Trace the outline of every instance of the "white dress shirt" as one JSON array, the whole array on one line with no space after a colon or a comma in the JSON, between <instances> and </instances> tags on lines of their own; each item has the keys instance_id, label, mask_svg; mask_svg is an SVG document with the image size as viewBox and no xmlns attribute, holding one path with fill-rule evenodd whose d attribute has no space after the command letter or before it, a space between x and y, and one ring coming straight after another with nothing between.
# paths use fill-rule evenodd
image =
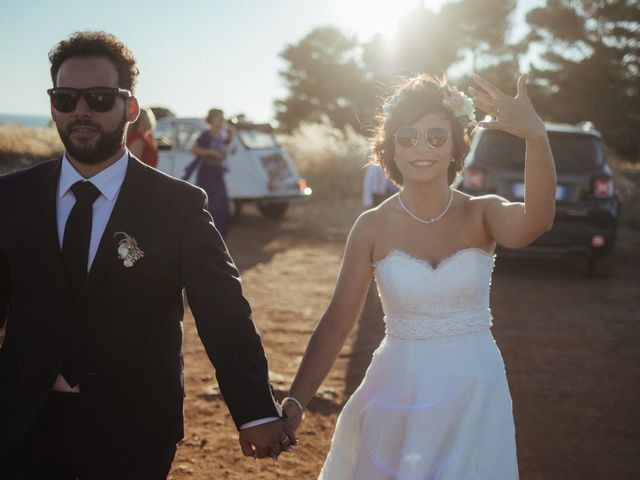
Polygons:
<instances>
[{"instance_id":1,"label":"white dress shirt","mask_svg":"<svg viewBox=\"0 0 640 480\"><path fill-rule=\"evenodd\" d=\"M93 204L92 226L87 267L90 271L102 237L113 210L125 177L128 165L129 154L126 149L124 154L113 164L88 179L83 177L73 166L69 161L65 153L63 157L57 191L56 213L57 219L57 228L59 243L61 249L67 220L76 200L70 187L78 181L89 181L101 192ZM72 388L60 373L51 389L57 391L79 393L79 384ZM279 417L269 417L242 424L241 429L277 420Z\"/></svg>"},{"instance_id":2,"label":"white dress shirt","mask_svg":"<svg viewBox=\"0 0 640 480\"><path fill-rule=\"evenodd\" d=\"M377 165L373 164L369 164L366 169L363 181L363 205L366 207L372 207L374 204L374 194L382 195L387 193L386 187L387 183L387 179L382 169Z\"/></svg>"},{"instance_id":3,"label":"white dress shirt","mask_svg":"<svg viewBox=\"0 0 640 480\"><path fill-rule=\"evenodd\" d=\"M57 201L56 208L59 245L61 249L67 220L76 200L70 187L78 181L89 180L101 193L93 204L92 227L87 268L89 272L94 259L101 239L113 209L125 177L128 164L128 153L126 152L114 163L89 179L85 179L72 165L67 158L66 153L63 157L57 192Z\"/></svg>"}]
</instances>

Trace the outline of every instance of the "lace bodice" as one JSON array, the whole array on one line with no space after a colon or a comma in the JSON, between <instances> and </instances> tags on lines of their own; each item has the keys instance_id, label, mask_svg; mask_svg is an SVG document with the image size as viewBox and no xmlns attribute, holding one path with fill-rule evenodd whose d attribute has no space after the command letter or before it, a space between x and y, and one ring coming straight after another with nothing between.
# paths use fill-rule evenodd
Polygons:
<instances>
[{"instance_id":1,"label":"lace bodice","mask_svg":"<svg viewBox=\"0 0 640 480\"><path fill-rule=\"evenodd\" d=\"M385 316L386 334L397 338L412 339L435 338L473 333L491 326L491 315L489 307L489 298L491 279L495 256L477 248L467 248L458 251L434 267L426 261L394 249L385 257L374 264L374 273Z\"/></svg>"}]
</instances>

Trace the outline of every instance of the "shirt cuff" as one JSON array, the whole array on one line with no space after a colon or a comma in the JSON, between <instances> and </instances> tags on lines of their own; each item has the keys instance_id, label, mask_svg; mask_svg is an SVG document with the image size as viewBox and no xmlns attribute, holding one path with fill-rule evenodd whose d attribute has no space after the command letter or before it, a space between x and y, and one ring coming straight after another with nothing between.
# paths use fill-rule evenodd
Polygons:
<instances>
[{"instance_id":1,"label":"shirt cuff","mask_svg":"<svg viewBox=\"0 0 640 480\"><path fill-rule=\"evenodd\" d=\"M281 419L278 417L266 417L268 418L259 419L243 424L240 426L240 430L246 429L252 427L267 423Z\"/></svg>"}]
</instances>

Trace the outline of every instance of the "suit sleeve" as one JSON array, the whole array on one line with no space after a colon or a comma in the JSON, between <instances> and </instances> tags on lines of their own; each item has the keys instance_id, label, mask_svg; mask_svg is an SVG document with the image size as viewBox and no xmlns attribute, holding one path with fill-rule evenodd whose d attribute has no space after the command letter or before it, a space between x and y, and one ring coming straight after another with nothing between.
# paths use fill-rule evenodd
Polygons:
<instances>
[{"instance_id":1,"label":"suit sleeve","mask_svg":"<svg viewBox=\"0 0 640 480\"><path fill-rule=\"evenodd\" d=\"M203 192L198 192L198 197L189 210L190 219L186 221L181 249L181 268L188 301L195 319L199 335L210 359L216 370L216 375L222 394L237 427L257 419L280 416L279 407L273 396L268 377L268 367L260 336L252 319L250 306L243 294L240 276L219 233L214 226L210 215L206 210L206 197Z\"/></svg>"},{"instance_id":2,"label":"suit sleeve","mask_svg":"<svg viewBox=\"0 0 640 480\"><path fill-rule=\"evenodd\" d=\"M8 259L0 246L0 329L3 327L6 321L11 285Z\"/></svg>"},{"instance_id":3,"label":"suit sleeve","mask_svg":"<svg viewBox=\"0 0 640 480\"><path fill-rule=\"evenodd\" d=\"M11 286L11 280L9 266L9 262L6 253L3 248L2 230L7 227L6 226L5 212L1 211L8 203L8 198L3 194L0 198L0 330L6 322ZM0 192L4 191L5 195L7 188L5 182L0 181Z\"/></svg>"}]
</instances>

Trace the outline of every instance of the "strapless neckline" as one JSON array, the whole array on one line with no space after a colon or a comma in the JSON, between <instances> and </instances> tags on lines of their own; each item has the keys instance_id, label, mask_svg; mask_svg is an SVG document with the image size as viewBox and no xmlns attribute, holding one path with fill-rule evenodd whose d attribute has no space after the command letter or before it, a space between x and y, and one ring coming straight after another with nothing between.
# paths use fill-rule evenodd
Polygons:
<instances>
[{"instance_id":1,"label":"strapless neckline","mask_svg":"<svg viewBox=\"0 0 640 480\"><path fill-rule=\"evenodd\" d=\"M375 268L394 257L402 257L419 263L424 265L434 272L439 270L455 259L467 253L476 253L491 259L495 258L495 253L487 251L477 247L469 247L460 249L443 258L434 265L432 262L424 258L414 256L402 250L396 249L392 249L382 258L371 265Z\"/></svg>"}]
</instances>

